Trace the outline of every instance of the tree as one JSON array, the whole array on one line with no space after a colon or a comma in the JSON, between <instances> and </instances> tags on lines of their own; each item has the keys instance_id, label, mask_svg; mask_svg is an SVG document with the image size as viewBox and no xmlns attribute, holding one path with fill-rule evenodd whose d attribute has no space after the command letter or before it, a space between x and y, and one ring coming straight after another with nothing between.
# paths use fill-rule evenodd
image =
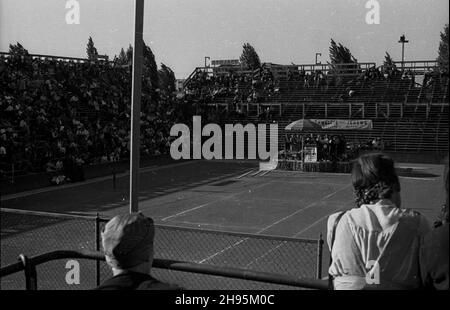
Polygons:
<instances>
[{"instance_id":1,"label":"tree","mask_svg":"<svg viewBox=\"0 0 450 310\"><path fill-rule=\"evenodd\" d=\"M129 46L126 52L126 56L127 62L128 64L132 65L133 53L133 48L130 43Z\"/></svg>"},{"instance_id":2,"label":"tree","mask_svg":"<svg viewBox=\"0 0 450 310\"><path fill-rule=\"evenodd\" d=\"M344 79L341 79L342 74L356 74L360 71L357 65L357 59L353 56L348 48L344 46L340 43L338 44L331 38L331 44L329 49L331 64L331 68L329 73L339 77L336 81L337 84L341 83ZM351 64L344 67L338 64Z\"/></svg>"},{"instance_id":3,"label":"tree","mask_svg":"<svg viewBox=\"0 0 450 310\"><path fill-rule=\"evenodd\" d=\"M243 45L243 49L242 53L240 57L240 60L244 68L247 69L253 70L259 68L261 65L260 59L257 53L253 47L248 43L247 43Z\"/></svg>"},{"instance_id":4,"label":"tree","mask_svg":"<svg viewBox=\"0 0 450 310\"><path fill-rule=\"evenodd\" d=\"M438 52L438 58L437 58L439 69L442 71L448 72L449 70L449 24L445 24L444 31L440 33L441 39Z\"/></svg>"},{"instance_id":5,"label":"tree","mask_svg":"<svg viewBox=\"0 0 450 310\"><path fill-rule=\"evenodd\" d=\"M330 55L330 59L332 64L351 63L357 63L357 61L348 48L342 45L341 43L337 44L336 43L332 38L331 40L331 44L329 49Z\"/></svg>"},{"instance_id":6,"label":"tree","mask_svg":"<svg viewBox=\"0 0 450 310\"><path fill-rule=\"evenodd\" d=\"M165 64L161 63L161 68L158 70L159 84L161 91L166 93L167 95L172 94L175 90L175 85L176 81L174 72L168 67Z\"/></svg>"},{"instance_id":7,"label":"tree","mask_svg":"<svg viewBox=\"0 0 450 310\"><path fill-rule=\"evenodd\" d=\"M156 97L154 91L159 87L158 74L158 69L156 64L155 57L149 46L147 46L143 41L143 64L142 68L144 81L143 88L149 88L152 92L152 97ZM123 65L127 65L132 66L133 54L133 47L130 43L126 51L122 48L118 57L115 58L116 63Z\"/></svg>"},{"instance_id":8,"label":"tree","mask_svg":"<svg viewBox=\"0 0 450 310\"><path fill-rule=\"evenodd\" d=\"M14 56L25 56L29 55L28 51L18 42L14 45L10 44L9 47L9 53Z\"/></svg>"},{"instance_id":9,"label":"tree","mask_svg":"<svg viewBox=\"0 0 450 310\"><path fill-rule=\"evenodd\" d=\"M384 62L384 66L387 67L396 67L396 66L391 56L387 51L386 53Z\"/></svg>"},{"instance_id":10,"label":"tree","mask_svg":"<svg viewBox=\"0 0 450 310\"><path fill-rule=\"evenodd\" d=\"M143 44L143 61L144 75L150 76L150 80L152 89L157 89L159 86L158 70L154 55L150 47L145 44L145 41Z\"/></svg>"},{"instance_id":11,"label":"tree","mask_svg":"<svg viewBox=\"0 0 450 310\"><path fill-rule=\"evenodd\" d=\"M385 71L390 71L390 72L398 70L391 56L388 52L386 52L385 59L383 65Z\"/></svg>"},{"instance_id":12,"label":"tree","mask_svg":"<svg viewBox=\"0 0 450 310\"><path fill-rule=\"evenodd\" d=\"M126 65L127 63L127 56L123 48L121 48L121 50L119 54L119 56L115 56L114 61L117 64L122 65Z\"/></svg>"},{"instance_id":13,"label":"tree","mask_svg":"<svg viewBox=\"0 0 450 310\"><path fill-rule=\"evenodd\" d=\"M97 60L98 56L98 54L97 50L94 45L94 43L92 39L92 37L89 37L86 50L87 55L89 60Z\"/></svg>"}]
</instances>

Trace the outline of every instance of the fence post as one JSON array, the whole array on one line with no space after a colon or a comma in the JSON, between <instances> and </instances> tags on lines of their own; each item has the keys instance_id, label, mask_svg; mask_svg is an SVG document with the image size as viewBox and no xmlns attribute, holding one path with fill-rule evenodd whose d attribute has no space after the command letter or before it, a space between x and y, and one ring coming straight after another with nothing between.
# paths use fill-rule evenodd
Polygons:
<instances>
[{"instance_id":1,"label":"fence post","mask_svg":"<svg viewBox=\"0 0 450 310\"><path fill-rule=\"evenodd\" d=\"M19 255L19 261L23 264L25 277L26 289L27 290L37 290L37 276L36 269L35 265L31 262L29 258L23 254Z\"/></svg>"},{"instance_id":2,"label":"fence post","mask_svg":"<svg viewBox=\"0 0 450 310\"><path fill-rule=\"evenodd\" d=\"M322 275L322 266L323 248L323 244L322 233L320 233L319 238L317 244L317 275L316 273L317 279L321 279Z\"/></svg>"},{"instance_id":3,"label":"fence post","mask_svg":"<svg viewBox=\"0 0 450 310\"><path fill-rule=\"evenodd\" d=\"M95 243L96 251L100 251L100 222L99 213L96 213L95 222ZM97 258L96 263L96 285L99 286L100 284L100 262Z\"/></svg>"}]
</instances>

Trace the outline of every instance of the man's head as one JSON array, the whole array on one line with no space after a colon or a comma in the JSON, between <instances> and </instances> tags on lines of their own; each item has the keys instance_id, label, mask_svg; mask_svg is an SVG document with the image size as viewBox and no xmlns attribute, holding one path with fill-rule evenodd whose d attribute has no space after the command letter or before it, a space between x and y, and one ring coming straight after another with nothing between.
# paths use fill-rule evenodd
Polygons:
<instances>
[{"instance_id":1,"label":"man's head","mask_svg":"<svg viewBox=\"0 0 450 310\"><path fill-rule=\"evenodd\" d=\"M116 216L107 223L102 234L102 243L107 263L114 269L119 270L130 269L145 264L151 267L153 259L153 242L155 233L153 220L140 213L129 213Z\"/></svg>"}]
</instances>

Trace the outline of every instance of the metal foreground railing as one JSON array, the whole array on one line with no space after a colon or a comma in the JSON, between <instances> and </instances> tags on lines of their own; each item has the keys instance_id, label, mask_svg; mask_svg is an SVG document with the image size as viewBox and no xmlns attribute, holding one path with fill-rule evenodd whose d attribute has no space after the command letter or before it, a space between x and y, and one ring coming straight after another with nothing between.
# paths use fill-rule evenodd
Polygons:
<instances>
[{"instance_id":1,"label":"metal foreground railing","mask_svg":"<svg viewBox=\"0 0 450 310\"><path fill-rule=\"evenodd\" d=\"M164 259L154 262L160 266L170 266L170 268L157 268L154 275L166 282L174 282L188 289L290 289L284 285L300 279L322 279L323 241L321 236L316 240L219 231L163 225L155 225L155 256ZM59 249L71 249L73 254L97 252L101 249L101 232L108 219L97 216L88 216L19 210L0 208L1 222L0 255L2 267L6 265L15 263L19 254L24 253L31 257ZM64 280L67 273L67 261L55 260L37 267L40 278L39 289L86 289L97 286L110 275L110 268L100 260L80 260L80 267L83 280L82 285L76 286L68 285ZM19 289L24 286L22 277L13 275L0 279L1 289ZM248 281L247 274L256 279L261 276L274 275L277 281ZM190 268L191 272L182 272L179 266ZM216 272L225 272L222 276Z\"/></svg>"},{"instance_id":2,"label":"metal foreground railing","mask_svg":"<svg viewBox=\"0 0 450 310\"><path fill-rule=\"evenodd\" d=\"M201 274L205 274L211 276L216 276L261 282L283 285L300 288L324 290L328 289L328 281L319 279L297 278L284 275L262 272L253 271L244 269L228 267L222 267L178 261L162 259L154 259L153 264L154 268ZM64 259L86 259L100 261L104 261L106 257L100 252L63 250L50 252L32 257L28 257L22 254L19 257L19 262L8 265L0 269L0 278L24 271L26 290L37 290L38 286L38 276L36 266L55 260Z\"/></svg>"}]
</instances>

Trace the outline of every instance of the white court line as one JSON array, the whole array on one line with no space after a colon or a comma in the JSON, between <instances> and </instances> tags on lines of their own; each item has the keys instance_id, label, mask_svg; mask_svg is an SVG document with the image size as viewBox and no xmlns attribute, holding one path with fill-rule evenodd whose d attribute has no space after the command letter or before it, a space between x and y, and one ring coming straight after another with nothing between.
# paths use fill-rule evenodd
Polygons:
<instances>
[{"instance_id":1,"label":"white court line","mask_svg":"<svg viewBox=\"0 0 450 310\"><path fill-rule=\"evenodd\" d=\"M255 176L259 174L259 173L262 171L258 170L256 172L251 175L251 176Z\"/></svg>"},{"instance_id":2,"label":"white court line","mask_svg":"<svg viewBox=\"0 0 450 310\"><path fill-rule=\"evenodd\" d=\"M330 213L327 214L320 218L316 221L310 225L300 231L293 235L295 236L292 237L297 237L308 230L322 221L331 215L337 212L345 210L345 203L344 206L341 207L336 209ZM349 203L353 201L354 200L348 200Z\"/></svg>"},{"instance_id":3,"label":"white court line","mask_svg":"<svg viewBox=\"0 0 450 310\"><path fill-rule=\"evenodd\" d=\"M170 223L174 223L175 225L169 224L171 225L164 225L167 227L172 227L179 228L177 227L186 228L186 225L190 225L188 227L192 226L197 228L202 227L212 227L208 229L212 229L215 231L218 231L228 229L229 232L229 229L242 229L241 225L236 226L232 225L219 225L208 223L199 222L181 221L174 221ZM246 226L246 228L256 228L258 227ZM208 231L209 230L207 229L204 231ZM184 225L179 225L182 224Z\"/></svg>"},{"instance_id":4,"label":"white court line","mask_svg":"<svg viewBox=\"0 0 450 310\"><path fill-rule=\"evenodd\" d=\"M37 194L54 191L72 188L100 182L112 179L112 174L105 176L91 179L86 181L52 187L48 187L24 192L20 192L15 194L5 195L1 197L0 201L7 201L12 199L21 198ZM187 161L189 162L176 163L168 165L159 166L153 165L139 170L140 173L144 173L154 171L180 166L191 164L196 161ZM129 171L127 171L116 175L116 179L121 178L130 175Z\"/></svg>"},{"instance_id":5,"label":"white court line","mask_svg":"<svg viewBox=\"0 0 450 310\"><path fill-rule=\"evenodd\" d=\"M227 247L206 258L203 259L198 262L199 263L201 264L225 252L230 249L231 249L236 246L249 239L248 237L245 238L239 241L234 243L234 244Z\"/></svg>"},{"instance_id":6,"label":"white court line","mask_svg":"<svg viewBox=\"0 0 450 310\"><path fill-rule=\"evenodd\" d=\"M310 229L322 221L330 216L330 215L342 210L344 209L342 208L338 208L332 212L327 214L300 231L298 232L292 236L293 238L297 237L306 231ZM248 267L262 258L263 258L269 254L287 243L288 242L284 241L282 243L275 247L271 249L262 255L248 263L244 268L248 268ZM327 238L326 235L325 238Z\"/></svg>"},{"instance_id":7,"label":"white court line","mask_svg":"<svg viewBox=\"0 0 450 310\"><path fill-rule=\"evenodd\" d=\"M400 176L400 178L407 179L417 180L430 181L437 181L435 180L439 177L431 178L426 178L410 177Z\"/></svg>"},{"instance_id":8,"label":"white court line","mask_svg":"<svg viewBox=\"0 0 450 310\"><path fill-rule=\"evenodd\" d=\"M330 216L330 215L335 213L343 209L341 208L339 208L328 214L327 214L311 224L300 231L293 235L294 238L297 237L313 227L322 221Z\"/></svg>"},{"instance_id":9,"label":"white court line","mask_svg":"<svg viewBox=\"0 0 450 310\"><path fill-rule=\"evenodd\" d=\"M271 182L267 182L251 188L229 195L220 198L198 206L192 208L178 213L164 218L160 221L165 221L169 219L174 218L179 216L204 207L222 200L228 199L233 197L261 187L271 184Z\"/></svg>"},{"instance_id":10,"label":"white court line","mask_svg":"<svg viewBox=\"0 0 450 310\"><path fill-rule=\"evenodd\" d=\"M256 232L255 235L260 234L270 228L276 225L297 214L314 206L330 197L347 188L352 185L350 184L347 185L337 190L317 201L310 204L304 208L300 209L285 217L271 224ZM236 246L249 239L248 237L247 237L221 250L199 261L199 263L203 263L215 257Z\"/></svg>"},{"instance_id":11,"label":"white court line","mask_svg":"<svg viewBox=\"0 0 450 310\"><path fill-rule=\"evenodd\" d=\"M273 170L268 170L264 172L259 176L264 176Z\"/></svg>"},{"instance_id":12,"label":"white court line","mask_svg":"<svg viewBox=\"0 0 450 310\"><path fill-rule=\"evenodd\" d=\"M268 229L278 224L295 215L308 209L333 196L339 192L351 186L351 184L349 184L329 194L317 201L310 204L304 208L300 209L289 215L267 226L261 230L255 234L259 234Z\"/></svg>"},{"instance_id":13,"label":"white court line","mask_svg":"<svg viewBox=\"0 0 450 310\"><path fill-rule=\"evenodd\" d=\"M235 178L238 179L239 179L249 174L254 171L254 169L250 169L250 170L241 175Z\"/></svg>"},{"instance_id":14,"label":"white court line","mask_svg":"<svg viewBox=\"0 0 450 310\"><path fill-rule=\"evenodd\" d=\"M206 203L184 211L178 213L161 219L161 221L167 221L169 219L174 218L187 213L204 207L216 201L212 201L207 203Z\"/></svg>"}]
</instances>

